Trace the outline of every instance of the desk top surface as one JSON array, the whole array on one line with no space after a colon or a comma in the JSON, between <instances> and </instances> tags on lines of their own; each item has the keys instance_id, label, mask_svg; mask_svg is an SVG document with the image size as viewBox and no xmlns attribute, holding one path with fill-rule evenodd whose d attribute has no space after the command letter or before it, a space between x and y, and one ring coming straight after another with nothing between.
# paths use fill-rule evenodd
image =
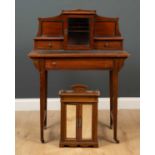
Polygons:
<instances>
[{"instance_id":1,"label":"desk top surface","mask_svg":"<svg viewBox=\"0 0 155 155\"><path fill-rule=\"evenodd\" d=\"M27 55L31 58L69 58L74 57L72 58L80 57L78 58L86 57L90 58L91 57L96 57L113 58L126 58L130 55L125 51L119 50L33 50Z\"/></svg>"}]
</instances>

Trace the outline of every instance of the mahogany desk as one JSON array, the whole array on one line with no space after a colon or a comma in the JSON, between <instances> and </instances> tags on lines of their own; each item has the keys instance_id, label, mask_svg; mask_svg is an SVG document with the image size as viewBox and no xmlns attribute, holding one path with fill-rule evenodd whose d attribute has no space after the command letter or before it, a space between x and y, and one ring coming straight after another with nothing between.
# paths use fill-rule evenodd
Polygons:
<instances>
[{"instance_id":1,"label":"mahogany desk","mask_svg":"<svg viewBox=\"0 0 155 155\"><path fill-rule=\"evenodd\" d=\"M110 90L110 128L114 127L113 128L113 137L116 143L119 143L119 140L117 138L117 108L118 100L117 102L118 94L118 76L119 72L123 65L125 60L129 55L127 52L120 50L121 51L113 50L114 51L106 50L73 50L75 51L67 50L34 50L30 52L28 56L32 59L34 65L39 72L40 76L40 134L41 142L44 143L44 129L46 128L47 122L47 77L48 71L53 70L109 70L110 78L110 84L109 82Z\"/></svg>"}]
</instances>

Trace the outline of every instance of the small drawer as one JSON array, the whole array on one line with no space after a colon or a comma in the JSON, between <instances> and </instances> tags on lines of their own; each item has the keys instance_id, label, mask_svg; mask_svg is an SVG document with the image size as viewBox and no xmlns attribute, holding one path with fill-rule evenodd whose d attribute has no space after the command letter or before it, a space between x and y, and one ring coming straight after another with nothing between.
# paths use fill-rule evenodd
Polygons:
<instances>
[{"instance_id":1,"label":"small drawer","mask_svg":"<svg viewBox=\"0 0 155 155\"><path fill-rule=\"evenodd\" d=\"M56 49L55 50L63 49L63 41L48 41L50 40L46 41L35 40L35 49L50 49L48 50L52 49L50 50L54 49L52 50Z\"/></svg>"},{"instance_id":2,"label":"small drawer","mask_svg":"<svg viewBox=\"0 0 155 155\"><path fill-rule=\"evenodd\" d=\"M111 50L121 50L122 48L122 41L95 41L95 49Z\"/></svg>"}]
</instances>

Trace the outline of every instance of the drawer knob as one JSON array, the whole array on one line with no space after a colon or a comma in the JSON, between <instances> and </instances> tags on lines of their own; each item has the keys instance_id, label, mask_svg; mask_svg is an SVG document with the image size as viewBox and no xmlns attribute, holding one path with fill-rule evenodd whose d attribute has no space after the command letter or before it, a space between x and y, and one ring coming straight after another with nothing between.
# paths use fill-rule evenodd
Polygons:
<instances>
[{"instance_id":1,"label":"drawer knob","mask_svg":"<svg viewBox=\"0 0 155 155\"><path fill-rule=\"evenodd\" d=\"M52 43L51 42L47 45L50 47L52 47Z\"/></svg>"},{"instance_id":2,"label":"drawer knob","mask_svg":"<svg viewBox=\"0 0 155 155\"><path fill-rule=\"evenodd\" d=\"M107 41L104 45L104 47L108 47L109 45L109 43Z\"/></svg>"},{"instance_id":3,"label":"drawer knob","mask_svg":"<svg viewBox=\"0 0 155 155\"><path fill-rule=\"evenodd\" d=\"M52 65L56 65L56 62L52 62Z\"/></svg>"}]
</instances>

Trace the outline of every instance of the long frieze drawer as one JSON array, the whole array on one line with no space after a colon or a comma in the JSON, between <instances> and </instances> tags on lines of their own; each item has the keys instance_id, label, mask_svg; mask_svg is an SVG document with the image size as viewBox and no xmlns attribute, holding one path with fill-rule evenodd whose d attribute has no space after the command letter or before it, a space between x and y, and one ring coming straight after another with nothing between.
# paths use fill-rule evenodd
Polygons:
<instances>
[{"instance_id":1,"label":"long frieze drawer","mask_svg":"<svg viewBox=\"0 0 155 155\"><path fill-rule=\"evenodd\" d=\"M35 43L35 49L50 49L48 50L52 49L59 50L59 49L63 49L63 41L50 41L48 40L44 41L36 40Z\"/></svg>"},{"instance_id":2,"label":"long frieze drawer","mask_svg":"<svg viewBox=\"0 0 155 155\"><path fill-rule=\"evenodd\" d=\"M45 66L47 70L50 69L109 69L113 67L113 60L109 60L105 59L107 60L99 59L75 59L69 58L71 59L59 60L61 59L56 59L50 60L52 59L47 59L45 62Z\"/></svg>"},{"instance_id":3,"label":"long frieze drawer","mask_svg":"<svg viewBox=\"0 0 155 155\"><path fill-rule=\"evenodd\" d=\"M124 47L121 46L123 45L122 41L95 41L95 49L111 50L120 50Z\"/></svg>"}]
</instances>

